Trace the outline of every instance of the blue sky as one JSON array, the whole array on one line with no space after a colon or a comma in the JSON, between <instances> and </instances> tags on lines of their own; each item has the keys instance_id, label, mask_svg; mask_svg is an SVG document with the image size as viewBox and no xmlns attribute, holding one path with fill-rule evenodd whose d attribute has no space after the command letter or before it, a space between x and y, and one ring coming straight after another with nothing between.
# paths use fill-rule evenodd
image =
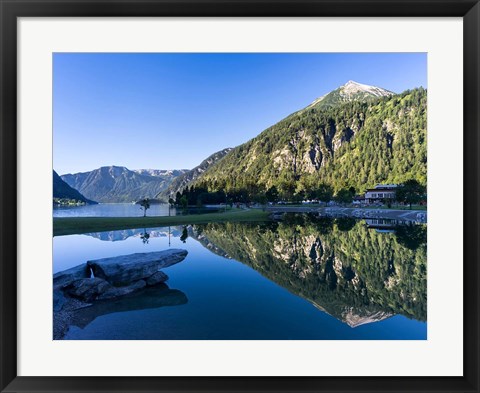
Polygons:
<instances>
[{"instance_id":1,"label":"blue sky","mask_svg":"<svg viewBox=\"0 0 480 393\"><path fill-rule=\"evenodd\" d=\"M427 87L427 55L423 53L305 54L152 54L54 53L53 58L53 119L54 169L60 174L88 171L103 166L116 165L134 169L146 168L163 169L188 169L197 165L209 155L226 147L233 147L245 142L293 112L306 106L316 98L344 84L349 80L385 88L398 93L419 86Z\"/></svg>"}]
</instances>

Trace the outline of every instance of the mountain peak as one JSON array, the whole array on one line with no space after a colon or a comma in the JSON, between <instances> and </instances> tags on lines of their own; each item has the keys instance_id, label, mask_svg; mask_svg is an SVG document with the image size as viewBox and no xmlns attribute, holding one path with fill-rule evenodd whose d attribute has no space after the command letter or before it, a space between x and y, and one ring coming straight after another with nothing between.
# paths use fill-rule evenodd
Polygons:
<instances>
[{"instance_id":1,"label":"mountain peak","mask_svg":"<svg viewBox=\"0 0 480 393\"><path fill-rule=\"evenodd\" d=\"M348 95L358 93L365 93L368 95L375 97L389 96L393 94L392 92L382 88L375 86L368 85L359 83L352 80L349 80L347 83L339 88L341 90Z\"/></svg>"},{"instance_id":2,"label":"mountain peak","mask_svg":"<svg viewBox=\"0 0 480 393\"><path fill-rule=\"evenodd\" d=\"M314 107L330 107L352 101L367 101L375 98L391 96L395 93L379 87L364 84L351 80L348 81L348 82L336 89L314 100L306 109Z\"/></svg>"}]
</instances>

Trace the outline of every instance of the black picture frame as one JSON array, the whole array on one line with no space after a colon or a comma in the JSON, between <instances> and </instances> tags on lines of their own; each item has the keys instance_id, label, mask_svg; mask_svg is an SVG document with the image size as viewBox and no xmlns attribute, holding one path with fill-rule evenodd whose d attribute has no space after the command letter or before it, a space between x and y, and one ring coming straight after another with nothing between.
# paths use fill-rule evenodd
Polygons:
<instances>
[{"instance_id":1,"label":"black picture frame","mask_svg":"<svg viewBox=\"0 0 480 393\"><path fill-rule=\"evenodd\" d=\"M420 392L479 392L479 278L478 262L479 240L478 236L479 172L479 103L480 9L479 0L299 0L178 0L101 0L97 1L81 0L0 0L1 34L0 56L1 60L0 133L1 140L0 181L1 196L0 271L0 391L5 392L223 392L397 392L403 391ZM464 251L464 333L464 377L185 377L17 377L17 140L17 17L110 17L195 16L276 17L280 16L367 17L463 17L464 83L464 207L463 214Z\"/></svg>"}]
</instances>

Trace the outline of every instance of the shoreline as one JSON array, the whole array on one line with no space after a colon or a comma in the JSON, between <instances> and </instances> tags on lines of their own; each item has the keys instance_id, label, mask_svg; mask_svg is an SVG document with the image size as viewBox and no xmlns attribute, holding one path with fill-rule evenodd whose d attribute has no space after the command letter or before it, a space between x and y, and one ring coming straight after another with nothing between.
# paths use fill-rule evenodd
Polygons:
<instances>
[{"instance_id":1,"label":"shoreline","mask_svg":"<svg viewBox=\"0 0 480 393\"><path fill-rule=\"evenodd\" d=\"M246 210L237 210L218 213L207 213L199 215L162 216L140 217L53 217L53 236L58 236L128 229L147 228L194 224L200 224L212 222L255 222L272 220L272 214L293 213L314 213L320 216L337 218L348 217L359 219L388 219L418 223L427 223L427 210L405 210L331 207L269 206L264 209L260 208L254 208Z\"/></svg>"},{"instance_id":2,"label":"shoreline","mask_svg":"<svg viewBox=\"0 0 480 393\"><path fill-rule=\"evenodd\" d=\"M427 210L414 210L386 209L365 208L337 207L318 207L296 206L269 206L266 210L273 214L278 213L314 213L321 216L337 218L344 217L349 217L359 219L387 219L419 223L427 223Z\"/></svg>"}]
</instances>

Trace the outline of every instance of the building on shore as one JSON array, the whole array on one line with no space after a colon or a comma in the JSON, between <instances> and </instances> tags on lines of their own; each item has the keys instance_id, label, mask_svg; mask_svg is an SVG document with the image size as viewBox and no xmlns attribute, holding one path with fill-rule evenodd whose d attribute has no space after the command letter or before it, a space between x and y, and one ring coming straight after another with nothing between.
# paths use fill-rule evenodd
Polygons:
<instances>
[{"instance_id":1,"label":"building on shore","mask_svg":"<svg viewBox=\"0 0 480 393\"><path fill-rule=\"evenodd\" d=\"M376 203L383 203L386 201L393 201L395 200L397 184L378 184L372 189L367 189L365 195L365 201L367 204Z\"/></svg>"}]
</instances>

